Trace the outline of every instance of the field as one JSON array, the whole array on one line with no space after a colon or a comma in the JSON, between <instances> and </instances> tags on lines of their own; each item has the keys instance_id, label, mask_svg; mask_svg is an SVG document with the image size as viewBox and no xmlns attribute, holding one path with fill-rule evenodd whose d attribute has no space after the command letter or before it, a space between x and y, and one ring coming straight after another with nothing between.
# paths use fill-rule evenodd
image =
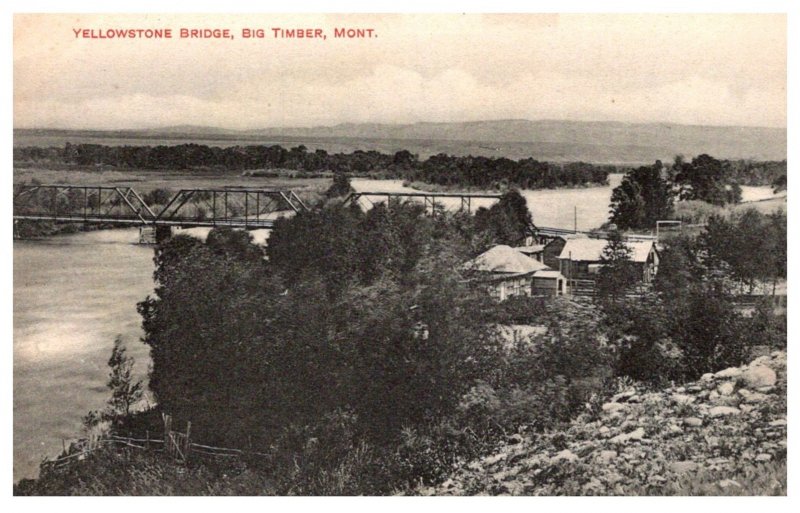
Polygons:
<instances>
[{"instance_id":1,"label":"field","mask_svg":"<svg viewBox=\"0 0 800 513\"><path fill-rule=\"evenodd\" d=\"M178 171L133 169L119 170L106 168L98 169L27 167L14 167L14 183L29 182L34 179L46 184L97 185L105 185L125 187L133 187L140 195L158 187L176 191L183 188L216 188L232 186L289 188L299 193L309 194L322 193L328 188L331 182L331 178L293 178L288 175L275 177L244 176L237 172L193 170Z\"/></svg>"}]
</instances>

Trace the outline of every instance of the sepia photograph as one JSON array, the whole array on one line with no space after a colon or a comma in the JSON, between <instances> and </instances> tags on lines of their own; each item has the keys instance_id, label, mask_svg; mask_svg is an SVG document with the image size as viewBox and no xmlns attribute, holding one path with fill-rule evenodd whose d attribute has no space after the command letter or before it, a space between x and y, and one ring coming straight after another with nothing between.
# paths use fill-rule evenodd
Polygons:
<instances>
[{"instance_id":1,"label":"sepia photograph","mask_svg":"<svg viewBox=\"0 0 800 513\"><path fill-rule=\"evenodd\" d=\"M13 30L13 104L6 197L13 200L13 328L13 405L13 496L788 496L787 410L788 12L290 13L24 12L8 14Z\"/></svg>"}]
</instances>

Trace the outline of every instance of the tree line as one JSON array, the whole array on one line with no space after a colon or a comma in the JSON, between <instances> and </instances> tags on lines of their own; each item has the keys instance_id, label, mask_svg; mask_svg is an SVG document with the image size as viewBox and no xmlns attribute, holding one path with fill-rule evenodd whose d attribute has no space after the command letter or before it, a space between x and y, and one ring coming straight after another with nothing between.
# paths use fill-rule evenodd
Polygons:
<instances>
[{"instance_id":1,"label":"tree line","mask_svg":"<svg viewBox=\"0 0 800 513\"><path fill-rule=\"evenodd\" d=\"M17 162L52 160L85 166L105 165L126 168L178 170L198 168L212 168L241 171L285 169L308 173L328 172L393 177L434 184L492 188L513 186L527 189L606 184L608 173L620 171L617 167L579 162L563 164L543 162L530 158L517 161L511 159L476 156L459 157L443 154L434 155L424 160L406 150L397 151L393 154L358 150L348 153L329 153L321 148L311 152L303 145L287 149L279 145L232 146L224 148L195 144L186 144L170 146L110 146L94 144L67 144L62 151L38 148L14 148L14 158Z\"/></svg>"}]
</instances>

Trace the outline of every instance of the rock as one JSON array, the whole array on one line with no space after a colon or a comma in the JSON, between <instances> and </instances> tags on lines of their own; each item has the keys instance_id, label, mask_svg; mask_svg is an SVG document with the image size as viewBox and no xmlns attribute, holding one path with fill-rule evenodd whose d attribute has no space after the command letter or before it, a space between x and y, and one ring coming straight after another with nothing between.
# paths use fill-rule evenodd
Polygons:
<instances>
[{"instance_id":1,"label":"rock","mask_svg":"<svg viewBox=\"0 0 800 513\"><path fill-rule=\"evenodd\" d=\"M612 402L626 401L629 398L636 395L636 390L631 389L614 395L612 398Z\"/></svg>"},{"instance_id":2,"label":"rock","mask_svg":"<svg viewBox=\"0 0 800 513\"><path fill-rule=\"evenodd\" d=\"M683 423L685 426L692 427L700 427L703 425L703 421L700 419L696 417L688 417L683 419Z\"/></svg>"},{"instance_id":3,"label":"rock","mask_svg":"<svg viewBox=\"0 0 800 513\"><path fill-rule=\"evenodd\" d=\"M552 457L550 461L551 463L555 463L563 461L573 462L578 460L578 456L573 453L568 449L564 449Z\"/></svg>"},{"instance_id":4,"label":"rock","mask_svg":"<svg viewBox=\"0 0 800 513\"><path fill-rule=\"evenodd\" d=\"M731 367L718 372L713 375L715 379L735 379L739 378L742 374L742 369L735 367Z\"/></svg>"},{"instance_id":5,"label":"rock","mask_svg":"<svg viewBox=\"0 0 800 513\"><path fill-rule=\"evenodd\" d=\"M787 420L785 419L780 419L772 421L769 424L770 427L776 427L787 426Z\"/></svg>"},{"instance_id":6,"label":"rock","mask_svg":"<svg viewBox=\"0 0 800 513\"><path fill-rule=\"evenodd\" d=\"M452 488L455 484L454 480L451 478L452 479L448 479L440 485L441 487L446 489L448 488Z\"/></svg>"},{"instance_id":7,"label":"rock","mask_svg":"<svg viewBox=\"0 0 800 513\"><path fill-rule=\"evenodd\" d=\"M507 443L511 445L514 445L522 443L523 439L522 435L518 434L513 434L507 438Z\"/></svg>"},{"instance_id":8,"label":"rock","mask_svg":"<svg viewBox=\"0 0 800 513\"><path fill-rule=\"evenodd\" d=\"M495 455L494 455L484 458L483 462L487 465L493 465L503 460L507 457L507 453L500 453Z\"/></svg>"},{"instance_id":9,"label":"rock","mask_svg":"<svg viewBox=\"0 0 800 513\"><path fill-rule=\"evenodd\" d=\"M626 406L617 402L610 402L602 405L602 411L609 413L613 413L617 412L626 408Z\"/></svg>"},{"instance_id":10,"label":"rock","mask_svg":"<svg viewBox=\"0 0 800 513\"><path fill-rule=\"evenodd\" d=\"M752 392L746 389L740 389L739 393L742 397L746 403L759 403L764 401L768 399L767 395L757 392Z\"/></svg>"},{"instance_id":11,"label":"rock","mask_svg":"<svg viewBox=\"0 0 800 513\"><path fill-rule=\"evenodd\" d=\"M716 391L722 396L727 396L731 395L734 391L735 387L733 383L729 381L727 381L718 385Z\"/></svg>"},{"instance_id":12,"label":"rock","mask_svg":"<svg viewBox=\"0 0 800 513\"><path fill-rule=\"evenodd\" d=\"M611 430L606 426L601 426L599 429L599 433L602 434L606 434Z\"/></svg>"},{"instance_id":13,"label":"rock","mask_svg":"<svg viewBox=\"0 0 800 513\"><path fill-rule=\"evenodd\" d=\"M763 453L756 456L755 461L760 462L766 462L771 461L772 457L770 454Z\"/></svg>"},{"instance_id":14,"label":"rock","mask_svg":"<svg viewBox=\"0 0 800 513\"><path fill-rule=\"evenodd\" d=\"M667 432L671 434L678 434L683 433L683 429L679 426L675 424L670 424L667 429Z\"/></svg>"},{"instance_id":15,"label":"rock","mask_svg":"<svg viewBox=\"0 0 800 513\"><path fill-rule=\"evenodd\" d=\"M597 454L599 455L596 457L605 464L609 463L613 460L617 458L618 454L616 451L610 450L604 450Z\"/></svg>"},{"instance_id":16,"label":"rock","mask_svg":"<svg viewBox=\"0 0 800 513\"><path fill-rule=\"evenodd\" d=\"M612 443L626 443L632 440L642 440L645 434L644 429L640 427L635 430L628 433L621 434L614 437L609 440Z\"/></svg>"},{"instance_id":17,"label":"rock","mask_svg":"<svg viewBox=\"0 0 800 513\"><path fill-rule=\"evenodd\" d=\"M731 479L724 479L726 480L722 480L717 484L724 490L730 488L740 488L743 486L736 481Z\"/></svg>"},{"instance_id":18,"label":"rock","mask_svg":"<svg viewBox=\"0 0 800 513\"><path fill-rule=\"evenodd\" d=\"M691 461L681 461L679 462L673 462L670 466L672 471L678 474L695 471L698 467L698 463Z\"/></svg>"},{"instance_id":19,"label":"rock","mask_svg":"<svg viewBox=\"0 0 800 513\"><path fill-rule=\"evenodd\" d=\"M756 365L748 368L742 375L743 382L748 386L752 388L757 388L761 387L774 386L777 380L777 376L775 371L765 365Z\"/></svg>"},{"instance_id":20,"label":"rock","mask_svg":"<svg viewBox=\"0 0 800 513\"><path fill-rule=\"evenodd\" d=\"M684 391L687 392L695 393L700 392L704 390L701 386L697 385L688 385L690 386L686 387ZM678 393L685 393L683 392L679 392L680 389L677 389Z\"/></svg>"},{"instance_id":21,"label":"rock","mask_svg":"<svg viewBox=\"0 0 800 513\"><path fill-rule=\"evenodd\" d=\"M710 382L714 380L715 375L712 373L706 373L701 376L700 381L704 382Z\"/></svg>"},{"instance_id":22,"label":"rock","mask_svg":"<svg viewBox=\"0 0 800 513\"><path fill-rule=\"evenodd\" d=\"M685 405L693 403L695 401L695 397L688 395L681 394L675 393L669 398L675 403L681 405Z\"/></svg>"},{"instance_id":23,"label":"rock","mask_svg":"<svg viewBox=\"0 0 800 513\"><path fill-rule=\"evenodd\" d=\"M774 392L775 388L774 386L766 386L762 387L758 387L756 390L757 392L766 394Z\"/></svg>"},{"instance_id":24,"label":"rock","mask_svg":"<svg viewBox=\"0 0 800 513\"><path fill-rule=\"evenodd\" d=\"M686 388L682 386L681 387L677 387L675 390L675 392L679 394L683 394L686 392Z\"/></svg>"},{"instance_id":25,"label":"rock","mask_svg":"<svg viewBox=\"0 0 800 513\"><path fill-rule=\"evenodd\" d=\"M737 408L732 407L728 406L716 406L709 409L709 415L714 418L732 415L738 415L742 411Z\"/></svg>"},{"instance_id":26,"label":"rock","mask_svg":"<svg viewBox=\"0 0 800 513\"><path fill-rule=\"evenodd\" d=\"M720 395L716 390L712 390L709 394L708 397L709 401L714 401L718 399L719 399Z\"/></svg>"}]
</instances>

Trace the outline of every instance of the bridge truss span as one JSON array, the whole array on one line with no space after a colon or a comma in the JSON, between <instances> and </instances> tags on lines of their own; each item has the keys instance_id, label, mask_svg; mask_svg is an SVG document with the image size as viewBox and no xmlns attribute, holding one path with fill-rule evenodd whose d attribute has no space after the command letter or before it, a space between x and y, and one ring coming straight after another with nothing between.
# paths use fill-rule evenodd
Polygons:
<instances>
[{"instance_id":1,"label":"bridge truss span","mask_svg":"<svg viewBox=\"0 0 800 513\"><path fill-rule=\"evenodd\" d=\"M139 193L130 187L61 185L14 184L13 215L15 221L24 220L59 222L128 224L152 227L162 226L205 227L223 226L248 229L271 228L279 217L295 214L308 209L299 196L292 190L241 187L182 189L176 193L161 207L155 208L147 203Z\"/></svg>"}]
</instances>

